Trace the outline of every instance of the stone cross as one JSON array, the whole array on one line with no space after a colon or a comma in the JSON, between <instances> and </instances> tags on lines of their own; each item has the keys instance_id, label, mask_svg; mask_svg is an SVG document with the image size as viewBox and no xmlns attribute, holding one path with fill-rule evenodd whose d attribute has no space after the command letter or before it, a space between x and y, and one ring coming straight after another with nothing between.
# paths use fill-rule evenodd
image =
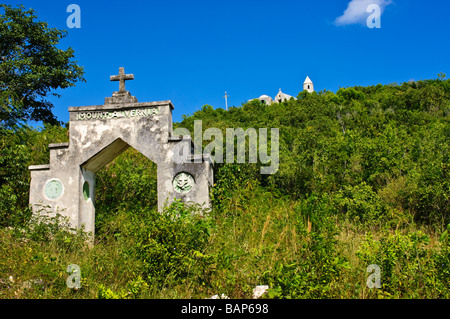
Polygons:
<instances>
[{"instance_id":1,"label":"stone cross","mask_svg":"<svg viewBox=\"0 0 450 319\"><path fill-rule=\"evenodd\" d=\"M124 68L120 66L119 70L119 74L120 75L110 76L110 81L119 81L119 92L125 92L125 81L128 80L134 80L134 74L125 74Z\"/></svg>"},{"instance_id":2,"label":"stone cross","mask_svg":"<svg viewBox=\"0 0 450 319\"><path fill-rule=\"evenodd\" d=\"M227 98L230 96L226 94L228 93L226 91L225 94L224 99L225 97L226 110L228 110L227 103Z\"/></svg>"}]
</instances>

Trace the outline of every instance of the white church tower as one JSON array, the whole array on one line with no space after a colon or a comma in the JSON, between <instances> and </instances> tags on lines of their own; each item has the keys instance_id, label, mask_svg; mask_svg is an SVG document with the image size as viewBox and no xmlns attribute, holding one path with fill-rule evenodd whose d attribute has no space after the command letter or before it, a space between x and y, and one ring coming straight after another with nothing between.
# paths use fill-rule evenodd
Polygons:
<instances>
[{"instance_id":1,"label":"white church tower","mask_svg":"<svg viewBox=\"0 0 450 319\"><path fill-rule=\"evenodd\" d=\"M309 92L310 93L314 92L314 88L313 83L310 79L309 76L307 76L303 84L303 90L305 90Z\"/></svg>"}]
</instances>

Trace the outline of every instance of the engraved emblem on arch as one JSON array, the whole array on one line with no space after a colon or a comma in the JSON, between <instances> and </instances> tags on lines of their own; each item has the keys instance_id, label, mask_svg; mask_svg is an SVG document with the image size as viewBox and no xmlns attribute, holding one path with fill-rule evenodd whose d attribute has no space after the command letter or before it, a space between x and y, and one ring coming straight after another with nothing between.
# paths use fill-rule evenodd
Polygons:
<instances>
[{"instance_id":1,"label":"engraved emblem on arch","mask_svg":"<svg viewBox=\"0 0 450 319\"><path fill-rule=\"evenodd\" d=\"M63 183L58 179L57 178L53 178L49 180L48 180L44 188L44 192L46 197L51 200L54 200L59 198L62 196L64 189Z\"/></svg>"},{"instance_id":2,"label":"engraved emblem on arch","mask_svg":"<svg viewBox=\"0 0 450 319\"><path fill-rule=\"evenodd\" d=\"M174 179L173 182L173 187L175 191L181 194L184 194L190 192L193 188L195 186L195 182L194 178L191 174L184 172L180 172L182 173L177 174Z\"/></svg>"}]
</instances>

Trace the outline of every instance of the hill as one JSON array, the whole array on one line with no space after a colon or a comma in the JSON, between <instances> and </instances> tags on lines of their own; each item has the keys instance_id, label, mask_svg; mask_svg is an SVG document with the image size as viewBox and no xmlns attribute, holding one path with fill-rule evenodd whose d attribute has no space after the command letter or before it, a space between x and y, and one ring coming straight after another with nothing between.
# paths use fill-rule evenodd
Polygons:
<instances>
[{"instance_id":1,"label":"hill","mask_svg":"<svg viewBox=\"0 0 450 319\"><path fill-rule=\"evenodd\" d=\"M203 131L214 126L225 134L226 128L280 128L279 169L274 175L260 175L261 164L219 163L215 165L215 184L212 190L212 211L197 215L198 208L175 203L162 214L156 212L156 166L131 148L98 172L96 190L96 242L92 248L85 245L83 232L71 233L56 220L41 223L30 220L31 213L28 209L29 165L45 163L48 159L48 143L67 142L67 128L49 125L39 130L28 127L1 130L0 167L0 279L0 298L203 298L223 293L233 298L250 298L254 285L270 285L269 298L450 298L450 274L449 232L450 215L449 140L450 82L442 75L437 79L387 85L341 88L337 92L323 91L316 93L300 92L295 100L269 105L254 101L225 110L206 105L174 126L189 129L193 135L194 121L201 120ZM70 289L66 287L67 267L75 263L81 268L81 289ZM381 288L368 288L367 266L377 264L381 270ZM203 140L203 148L211 141Z\"/></svg>"}]
</instances>

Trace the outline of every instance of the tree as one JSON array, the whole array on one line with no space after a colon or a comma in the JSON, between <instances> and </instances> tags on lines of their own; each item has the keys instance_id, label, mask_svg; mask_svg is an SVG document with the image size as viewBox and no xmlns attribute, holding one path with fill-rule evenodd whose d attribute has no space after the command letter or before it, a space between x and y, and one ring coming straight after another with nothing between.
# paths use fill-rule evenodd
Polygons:
<instances>
[{"instance_id":1,"label":"tree","mask_svg":"<svg viewBox=\"0 0 450 319\"><path fill-rule=\"evenodd\" d=\"M50 95L60 97L60 95L51 92L59 88L63 89L74 86L77 81L85 81L83 68L78 66L74 60L74 50L70 47L66 50L57 49L58 42L67 35L67 31L48 27L48 22L38 21L33 9L26 11L22 4L16 8L1 3L0 8L4 11L0 16L0 125L8 127L22 121L33 120L51 124L59 124L51 110L54 105L46 99Z\"/></svg>"}]
</instances>

